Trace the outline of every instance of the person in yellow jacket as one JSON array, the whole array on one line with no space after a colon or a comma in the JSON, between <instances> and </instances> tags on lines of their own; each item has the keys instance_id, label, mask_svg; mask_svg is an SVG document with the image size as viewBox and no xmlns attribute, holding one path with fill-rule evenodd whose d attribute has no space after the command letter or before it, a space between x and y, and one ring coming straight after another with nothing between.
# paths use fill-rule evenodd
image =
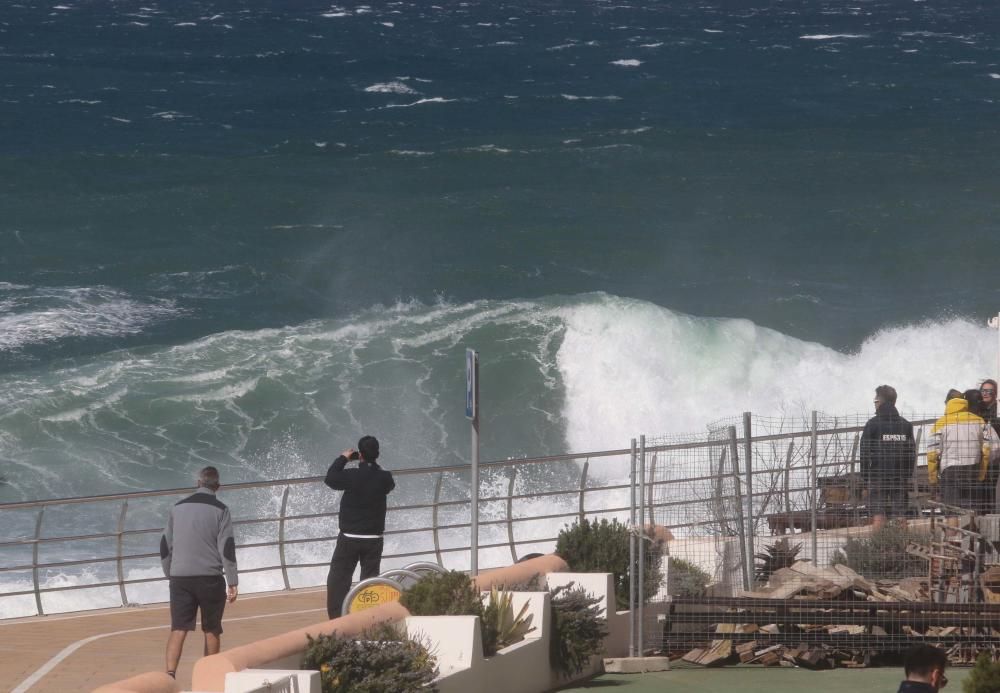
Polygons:
<instances>
[{"instance_id":1,"label":"person in yellow jacket","mask_svg":"<svg viewBox=\"0 0 1000 693\"><path fill-rule=\"evenodd\" d=\"M928 475L931 486L939 486L942 502L970 510L993 512L992 508L983 508L983 495L980 491L990 464L1000 463L1000 439L994 429L979 416L969 411L969 403L963 396L947 400L945 414L934 423L927 447Z\"/></svg>"}]
</instances>

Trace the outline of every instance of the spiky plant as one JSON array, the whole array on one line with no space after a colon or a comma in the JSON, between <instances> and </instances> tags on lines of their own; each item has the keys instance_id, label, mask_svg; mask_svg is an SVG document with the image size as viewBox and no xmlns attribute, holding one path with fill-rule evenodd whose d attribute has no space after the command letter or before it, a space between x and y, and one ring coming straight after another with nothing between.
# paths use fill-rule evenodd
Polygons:
<instances>
[{"instance_id":1,"label":"spiky plant","mask_svg":"<svg viewBox=\"0 0 1000 693\"><path fill-rule=\"evenodd\" d=\"M523 640L526 634L535 630L531 623L534 615L526 615L529 605L527 599L517 614L514 613L512 600L514 595L509 591L499 590L493 585L483 612L483 627L484 633L488 631L495 636L495 641L491 643L493 652ZM488 649L484 642L484 652Z\"/></svg>"},{"instance_id":2,"label":"spiky plant","mask_svg":"<svg viewBox=\"0 0 1000 693\"><path fill-rule=\"evenodd\" d=\"M791 567L798 559L798 555L802 548L802 543L792 545L788 538L782 538L769 545L765 545L764 552L755 554L755 581L762 583L767 582L773 573L782 568Z\"/></svg>"}]
</instances>

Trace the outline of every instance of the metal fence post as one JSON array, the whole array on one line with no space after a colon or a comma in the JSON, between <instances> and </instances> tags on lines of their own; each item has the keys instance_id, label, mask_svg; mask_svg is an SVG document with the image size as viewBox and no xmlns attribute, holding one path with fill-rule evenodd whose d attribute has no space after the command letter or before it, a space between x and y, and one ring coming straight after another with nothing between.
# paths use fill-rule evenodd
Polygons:
<instances>
[{"instance_id":1,"label":"metal fence post","mask_svg":"<svg viewBox=\"0 0 1000 693\"><path fill-rule=\"evenodd\" d=\"M813 565L818 566L817 516L817 489L818 483L817 466L818 444L818 417L817 413L814 409L811 414L811 436L810 451L811 473L811 533L812 555Z\"/></svg>"},{"instance_id":2,"label":"metal fence post","mask_svg":"<svg viewBox=\"0 0 1000 693\"><path fill-rule=\"evenodd\" d=\"M635 636L635 612L636 608L635 591L636 574L633 568L636 563L636 543L637 539L635 530L636 518L636 440L632 438L630 448L630 524L632 530L629 535L629 558L630 562L629 579L629 656L634 658L636 641Z\"/></svg>"},{"instance_id":3,"label":"metal fence post","mask_svg":"<svg viewBox=\"0 0 1000 693\"><path fill-rule=\"evenodd\" d=\"M581 473L579 492L579 522L582 523L586 516L585 505L585 498L586 488L589 466L589 458L584 461Z\"/></svg>"},{"instance_id":4,"label":"metal fence post","mask_svg":"<svg viewBox=\"0 0 1000 693\"><path fill-rule=\"evenodd\" d=\"M278 530L278 537L279 543L278 547L284 590L290 590L290 583L288 573L288 566L286 556L286 520L288 501L291 486L286 486L283 492L282 497Z\"/></svg>"},{"instance_id":5,"label":"metal fence post","mask_svg":"<svg viewBox=\"0 0 1000 693\"><path fill-rule=\"evenodd\" d=\"M128 603L125 586L123 552L123 535L128 505L128 501L126 498L122 503L118 522L116 542L117 560L116 560L118 584L121 601L123 607L128 606Z\"/></svg>"},{"instance_id":6,"label":"metal fence post","mask_svg":"<svg viewBox=\"0 0 1000 693\"><path fill-rule=\"evenodd\" d=\"M512 560L515 564L518 560L513 527L513 498L515 487L515 481L517 477L517 468L514 466L509 480L506 507L508 540ZM586 473L586 465L584 471L584 476ZM583 517L581 512L581 518Z\"/></svg>"},{"instance_id":7,"label":"metal fence post","mask_svg":"<svg viewBox=\"0 0 1000 693\"><path fill-rule=\"evenodd\" d=\"M36 521L35 533L32 551L32 575L36 607L38 615L45 615L41 598L39 568L39 544L45 511L45 506L42 506L39 510Z\"/></svg>"},{"instance_id":8,"label":"metal fence post","mask_svg":"<svg viewBox=\"0 0 1000 693\"><path fill-rule=\"evenodd\" d=\"M755 555L754 537L756 528L754 518L753 467L752 430L751 412L743 412L745 472L747 496L746 533L749 578L752 582L754 573L753 566Z\"/></svg>"},{"instance_id":9,"label":"metal fence post","mask_svg":"<svg viewBox=\"0 0 1000 693\"><path fill-rule=\"evenodd\" d=\"M752 558L746 555L746 525L744 519L744 514L741 482L739 472L739 457L737 441L737 435L735 426L729 426L731 470L734 484L735 498L735 503L737 514L737 527L740 553L741 557L741 568L744 590L750 591L750 577L752 573L749 569Z\"/></svg>"},{"instance_id":10,"label":"metal fence post","mask_svg":"<svg viewBox=\"0 0 1000 693\"><path fill-rule=\"evenodd\" d=\"M644 657L644 613L645 591L644 577L645 567L645 554L648 546L645 540L645 479L645 435L640 435L639 470L639 513L640 523L638 539L639 554L638 559L638 601L637 656Z\"/></svg>"}]
</instances>

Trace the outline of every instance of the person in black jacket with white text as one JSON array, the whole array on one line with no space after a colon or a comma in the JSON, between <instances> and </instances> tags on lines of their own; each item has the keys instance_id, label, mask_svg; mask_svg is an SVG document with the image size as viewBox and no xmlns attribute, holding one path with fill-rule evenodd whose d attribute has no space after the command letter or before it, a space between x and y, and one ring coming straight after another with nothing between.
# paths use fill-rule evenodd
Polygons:
<instances>
[{"instance_id":1,"label":"person in black jacket with white text","mask_svg":"<svg viewBox=\"0 0 1000 693\"><path fill-rule=\"evenodd\" d=\"M874 527L882 527L887 517L904 517L908 510L908 493L916 463L916 446L911 423L899 415L895 405L897 394L893 387L881 384L875 391L876 415L866 423L860 442L860 460L862 476L868 488L868 505Z\"/></svg>"},{"instance_id":2,"label":"person in black jacket with white text","mask_svg":"<svg viewBox=\"0 0 1000 693\"><path fill-rule=\"evenodd\" d=\"M354 571L360 561L360 580L378 576L383 548L383 536L387 506L387 495L396 487L391 472L381 468L376 461L379 456L379 442L374 436L363 436L358 443L358 451L348 449L335 459L327 473L324 483L332 489L343 491L339 514L339 534L331 562L327 583L327 609L330 620L340 616L343 601L349 591ZM361 458L357 468L346 469L347 462Z\"/></svg>"}]
</instances>

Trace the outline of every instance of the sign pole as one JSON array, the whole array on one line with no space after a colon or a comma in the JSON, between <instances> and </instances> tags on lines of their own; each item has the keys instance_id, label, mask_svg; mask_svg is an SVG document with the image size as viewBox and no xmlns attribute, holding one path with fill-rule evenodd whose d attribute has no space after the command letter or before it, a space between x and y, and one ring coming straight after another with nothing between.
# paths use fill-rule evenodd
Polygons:
<instances>
[{"instance_id":1,"label":"sign pole","mask_svg":"<svg viewBox=\"0 0 1000 693\"><path fill-rule=\"evenodd\" d=\"M466 349L466 416L471 422L471 469L470 492L471 508L470 573L473 577L478 576L478 549L479 539L478 535L479 515L478 509L479 503L479 365L478 352L471 349Z\"/></svg>"}]
</instances>

